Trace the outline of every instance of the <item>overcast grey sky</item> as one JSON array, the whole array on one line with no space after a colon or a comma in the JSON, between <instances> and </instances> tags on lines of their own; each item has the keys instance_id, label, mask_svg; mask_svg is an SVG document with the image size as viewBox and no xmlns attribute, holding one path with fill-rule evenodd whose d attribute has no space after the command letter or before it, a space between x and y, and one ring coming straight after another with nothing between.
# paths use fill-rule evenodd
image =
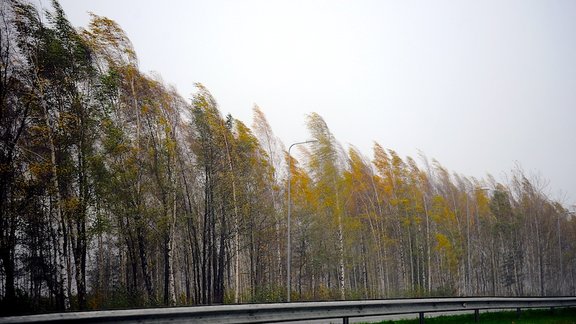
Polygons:
<instances>
[{"instance_id":1,"label":"overcast grey sky","mask_svg":"<svg viewBox=\"0 0 576 324\"><path fill-rule=\"evenodd\" d=\"M576 204L576 0L394 1L236 1L174 1L60 0L74 26L87 26L89 11L113 19L127 32L137 52L142 71L157 71L186 98L191 98L194 82L202 82L217 99L224 114L228 113L250 125L254 102L261 107L276 133L286 145L309 137L304 124L306 113L316 112L323 116L336 138L345 145L353 144L371 158L374 140L404 156L417 157L418 149L454 172L482 179L488 172L504 182L502 175L519 162L527 173L539 173L550 182L547 193L567 204Z\"/></svg>"}]
</instances>

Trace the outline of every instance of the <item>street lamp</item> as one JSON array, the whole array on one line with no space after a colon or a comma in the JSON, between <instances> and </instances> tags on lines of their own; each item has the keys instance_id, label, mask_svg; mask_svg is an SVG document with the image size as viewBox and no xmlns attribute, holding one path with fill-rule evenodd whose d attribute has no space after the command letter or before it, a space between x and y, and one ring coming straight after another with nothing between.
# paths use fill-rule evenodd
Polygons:
<instances>
[{"instance_id":1,"label":"street lamp","mask_svg":"<svg viewBox=\"0 0 576 324\"><path fill-rule=\"evenodd\" d=\"M288 163L289 161L288 170L288 208L287 231L287 302L290 302L291 284L291 157L290 152L293 146L310 143L319 142L316 140L310 140L302 142L297 142L290 145L288 152Z\"/></svg>"}]
</instances>

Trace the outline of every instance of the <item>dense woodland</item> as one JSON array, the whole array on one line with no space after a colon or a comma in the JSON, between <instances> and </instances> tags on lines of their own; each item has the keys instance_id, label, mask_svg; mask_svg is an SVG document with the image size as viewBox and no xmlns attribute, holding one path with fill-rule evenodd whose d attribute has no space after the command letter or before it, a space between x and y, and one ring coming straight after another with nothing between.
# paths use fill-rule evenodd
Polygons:
<instances>
[{"instance_id":1,"label":"dense woodland","mask_svg":"<svg viewBox=\"0 0 576 324\"><path fill-rule=\"evenodd\" d=\"M435 161L423 157L404 158L376 143L370 159L353 147L342 148L319 114L307 115L308 136L316 142L296 146L292 157L273 132L260 108L255 107L252 127L231 116L222 116L216 101L200 83L191 101L185 99L158 77L141 73L131 42L116 22L94 15L86 29L74 29L56 1L46 13L23 0L0 1L0 258L0 296L2 313L151 306L286 301L287 189L291 178L292 235L291 294L292 301L383 298L421 296L576 295L576 221L564 206L546 197L545 182L518 169L511 171L507 185L491 179L475 179L452 173Z\"/></svg>"}]
</instances>

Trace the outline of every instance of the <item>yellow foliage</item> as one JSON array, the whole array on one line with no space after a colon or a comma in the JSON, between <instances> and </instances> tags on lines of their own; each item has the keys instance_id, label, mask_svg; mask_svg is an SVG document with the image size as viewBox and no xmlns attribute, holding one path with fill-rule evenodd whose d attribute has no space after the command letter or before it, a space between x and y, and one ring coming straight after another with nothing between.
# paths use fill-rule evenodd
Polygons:
<instances>
[{"instance_id":1,"label":"yellow foliage","mask_svg":"<svg viewBox=\"0 0 576 324\"><path fill-rule=\"evenodd\" d=\"M51 172L51 168L49 164L43 163L30 163L29 167L31 174L35 176L35 177L39 177L43 175L47 174Z\"/></svg>"},{"instance_id":2,"label":"yellow foliage","mask_svg":"<svg viewBox=\"0 0 576 324\"><path fill-rule=\"evenodd\" d=\"M437 244L436 249L438 251L445 251L445 252L452 249L452 245L448 238L443 234L437 232L436 237Z\"/></svg>"},{"instance_id":3,"label":"yellow foliage","mask_svg":"<svg viewBox=\"0 0 576 324\"><path fill-rule=\"evenodd\" d=\"M62 207L65 211L74 212L80 206L80 202L78 198L76 197L70 197L70 198L62 200Z\"/></svg>"},{"instance_id":4,"label":"yellow foliage","mask_svg":"<svg viewBox=\"0 0 576 324\"><path fill-rule=\"evenodd\" d=\"M450 226L455 225L457 221L455 213L451 210L445 200L442 196L437 195L432 198L432 205L431 216L434 221L440 224L444 224L446 226Z\"/></svg>"}]
</instances>

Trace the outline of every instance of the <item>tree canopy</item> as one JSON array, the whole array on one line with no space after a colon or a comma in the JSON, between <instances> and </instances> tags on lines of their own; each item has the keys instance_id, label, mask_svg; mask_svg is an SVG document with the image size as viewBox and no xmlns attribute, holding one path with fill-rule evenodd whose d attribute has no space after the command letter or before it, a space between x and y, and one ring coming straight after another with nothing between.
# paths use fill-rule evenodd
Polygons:
<instances>
[{"instance_id":1,"label":"tree canopy","mask_svg":"<svg viewBox=\"0 0 576 324\"><path fill-rule=\"evenodd\" d=\"M435 160L402 156L376 142L371 159L352 146L343 148L320 115L309 113L306 122L313 142L298 147L300 153L290 157L257 105L252 128L230 115L222 116L217 100L199 83L191 101L184 100L173 88L139 70L137 56L127 36L115 21L94 15L86 29L74 29L56 0L49 11L42 12L25 0L5 0L0 5L0 303L1 314L151 306L286 301L287 211L290 202L292 214L291 301L433 296L576 295L576 221L564 205L547 197L541 180L515 168L508 184L451 173ZM287 187L291 188L291 201L287 202Z\"/></svg>"}]
</instances>

